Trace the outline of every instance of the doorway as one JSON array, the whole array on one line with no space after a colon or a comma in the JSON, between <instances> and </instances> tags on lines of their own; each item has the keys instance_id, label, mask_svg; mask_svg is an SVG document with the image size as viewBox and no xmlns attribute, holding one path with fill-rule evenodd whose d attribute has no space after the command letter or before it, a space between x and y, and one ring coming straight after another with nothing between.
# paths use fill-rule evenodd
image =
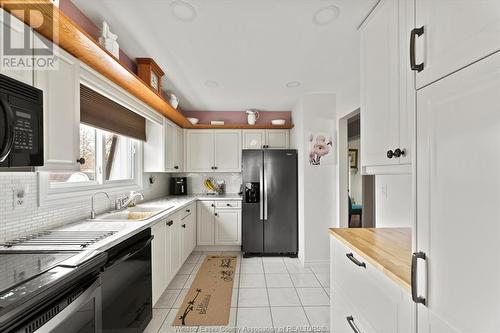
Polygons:
<instances>
[{"instance_id":1,"label":"doorway","mask_svg":"<svg viewBox=\"0 0 500 333\"><path fill-rule=\"evenodd\" d=\"M368 228L375 226L375 176L364 174L361 165L361 119L359 109L339 120L339 193L343 193L346 195L341 195L339 200L340 208L340 227L355 228L363 227Z\"/></svg>"}]
</instances>

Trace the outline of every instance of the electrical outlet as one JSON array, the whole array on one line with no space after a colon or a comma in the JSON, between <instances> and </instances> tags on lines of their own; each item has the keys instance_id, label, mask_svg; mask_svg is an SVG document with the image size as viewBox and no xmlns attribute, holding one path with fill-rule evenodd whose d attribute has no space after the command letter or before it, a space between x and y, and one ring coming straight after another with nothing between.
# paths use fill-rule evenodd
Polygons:
<instances>
[{"instance_id":1,"label":"electrical outlet","mask_svg":"<svg viewBox=\"0 0 500 333\"><path fill-rule=\"evenodd\" d=\"M13 207L15 208L19 208L24 206L25 202L25 198L28 191L28 188L26 187L16 187L18 188L13 188Z\"/></svg>"}]
</instances>

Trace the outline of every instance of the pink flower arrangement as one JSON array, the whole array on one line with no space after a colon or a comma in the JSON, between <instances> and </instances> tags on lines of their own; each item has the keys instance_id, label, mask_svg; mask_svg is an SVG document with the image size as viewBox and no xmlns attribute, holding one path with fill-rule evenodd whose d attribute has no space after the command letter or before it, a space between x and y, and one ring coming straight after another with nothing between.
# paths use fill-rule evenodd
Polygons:
<instances>
[{"instance_id":1,"label":"pink flower arrangement","mask_svg":"<svg viewBox=\"0 0 500 333\"><path fill-rule=\"evenodd\" d=\"M320 165L322 157L330 153L332 145L332 139L323 135L317 135L315 139L313 135L310 135L309 140L310 142L309 161L311 165Z\"/></svg>"}]
</instances>

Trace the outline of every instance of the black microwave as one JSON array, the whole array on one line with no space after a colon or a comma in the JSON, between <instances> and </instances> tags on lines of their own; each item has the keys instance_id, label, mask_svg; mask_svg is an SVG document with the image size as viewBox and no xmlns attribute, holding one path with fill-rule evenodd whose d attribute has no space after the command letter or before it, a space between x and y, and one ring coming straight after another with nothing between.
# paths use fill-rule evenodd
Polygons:
<instances>
[{"instance_id":1,"label":"black microwave","mask_svg":"<svg viewBox=\"0 0 500 333\"><path fill-rule=\"evenodd\" d=\"M1 74L0 75L0 167L25 167L42 166L44 162L43 139L43 92L39 89Z\"/></svg>"}]
</instances>

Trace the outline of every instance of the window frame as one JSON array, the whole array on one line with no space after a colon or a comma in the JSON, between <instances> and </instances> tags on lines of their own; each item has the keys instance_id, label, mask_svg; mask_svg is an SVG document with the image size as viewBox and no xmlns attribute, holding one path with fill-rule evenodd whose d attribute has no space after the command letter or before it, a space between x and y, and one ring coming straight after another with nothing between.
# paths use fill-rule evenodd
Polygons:
<instances>
[{"instance_id":1,"label":"window frame","mask_svg":"<svg viewBox=\"0 0 500 333\"><path fill-rule=\"evenodd\" d=\"M132 169L133 178L113 180L105 180L104 171L105 167L104 163L105 159L105 148L104 131L96 128L96 180L81 182L63 182L59 183L50 181L50 171L38 173L39 187L39 205L61 204L75 202L81 202L82 199L91 195L97 191L105 191L110 195L124 194L130 191L141 191L143 188L143 167L142 163L143 149L143 143L133 139L131 147L133 156Z\"/></svg>"}]
</instances>

